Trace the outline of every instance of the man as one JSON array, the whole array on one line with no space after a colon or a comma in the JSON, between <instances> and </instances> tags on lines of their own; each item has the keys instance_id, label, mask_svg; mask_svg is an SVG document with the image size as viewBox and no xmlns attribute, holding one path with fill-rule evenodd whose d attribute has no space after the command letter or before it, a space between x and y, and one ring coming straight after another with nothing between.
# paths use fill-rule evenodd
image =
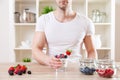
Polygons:
<instances>
[{"instance_id":1,"label":"man","mask_svg":"<svg viewBox=\"0 0 120 80\"><path fill-rule=\"evenodd\" d=\"M60 68L62 64L60 60L54 57L56 54L60 54L65 52L66 49L70 49L74 52L72 52L72 56L76 56L77 55L81 56L81 47L84 41L85 46L87 50L88 56L88 58L96 58L97 56L96 50L95 50L92 38L92 36L94 33L94 26L92 22L87 18L78 14L78 13L73 11L72 8L72 0L56 0L57 8L56 10L45 15L42 15L37 21L36 31L34 36L32 48L33 57L41 64L44 64L50 66L55 69ZM43 48L45 47L46 44L47 51L46 54L43 52Z\"/></svg>"}]
</instances>

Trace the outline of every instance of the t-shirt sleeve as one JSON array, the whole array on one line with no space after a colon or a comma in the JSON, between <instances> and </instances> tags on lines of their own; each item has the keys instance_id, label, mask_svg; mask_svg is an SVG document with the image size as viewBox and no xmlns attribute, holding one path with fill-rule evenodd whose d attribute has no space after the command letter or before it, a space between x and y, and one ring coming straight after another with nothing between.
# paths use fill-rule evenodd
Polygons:
<instances>
[{"instance_id":1,"label":"t-shirt sleeve","mask_svg":"<svg viewBox=\"0 0 120 80\"><path fill-rule=\"evenodd\" d=\"M86 35L94 35L95 33L95 29L94 24L91 19L88 19L87 24L87 30Z\"/></svg>"},{"instance_id":2,"label":"t-shirt sleeve","mask_svg":"<svg viewBox=\"0 0 120 80\"><path fill-rule=\"evenodd\" d=\"M35 31L40 31L44 32L45 22L44 16L42 16L44 15L40 16L37 20Z\"/></svg>"}]
</instances>

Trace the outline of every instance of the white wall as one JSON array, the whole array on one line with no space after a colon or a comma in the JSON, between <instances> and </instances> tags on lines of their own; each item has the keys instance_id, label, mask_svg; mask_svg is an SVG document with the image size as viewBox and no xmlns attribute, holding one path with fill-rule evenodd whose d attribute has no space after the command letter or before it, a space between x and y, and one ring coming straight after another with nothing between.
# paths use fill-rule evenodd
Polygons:
<instances>
[{"instance_id":1,"label":"white wall","mask_svg":"<svg viewBox=\"0 0 120 80\"><path fill-rule=\"evenodd\" d=\"M0 62L8 62L9 60L9 53L10 55L9 50L10 50L9 47L9 0L0 0Z\"/></svg>"},{"instance_id":2,"label":"white wall","mask_svg":"<svg viewBox=\"0 0 120 80\"><path fill-rule=\"evenodd\" d=\"M115 59L120 61L120 0L116 0L116 11L115 16L116 14L115 18L116 22L115 23L115 54L114 52L115 56Z\"/></svg>"}]
</instances>

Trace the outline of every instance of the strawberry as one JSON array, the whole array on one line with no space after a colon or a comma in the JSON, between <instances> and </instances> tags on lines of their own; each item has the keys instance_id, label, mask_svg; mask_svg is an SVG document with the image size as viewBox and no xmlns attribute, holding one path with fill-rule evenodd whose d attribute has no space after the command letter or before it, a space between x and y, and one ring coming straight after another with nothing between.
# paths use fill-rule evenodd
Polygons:
<instances>
[{"instance_id":1,"label":"strawberry","mask_svg":"<svg viewBox=\"0 0 120 80\"><path fill-rule=\"evenodd\" d=\"M72 52L72 50L66 50L66 55L69 55L70 56Z\"/></svg>"},{"instance_id":2,"label":"strawberry","mask_svg":"<svg viewBox=\"0 0 120 80\"><path fill-rule=\"evenodd\" d=\"M26 73L27 68L24 64L23 66L21 66L20 70L24 73Z\"/></svg>"}]
</instances>

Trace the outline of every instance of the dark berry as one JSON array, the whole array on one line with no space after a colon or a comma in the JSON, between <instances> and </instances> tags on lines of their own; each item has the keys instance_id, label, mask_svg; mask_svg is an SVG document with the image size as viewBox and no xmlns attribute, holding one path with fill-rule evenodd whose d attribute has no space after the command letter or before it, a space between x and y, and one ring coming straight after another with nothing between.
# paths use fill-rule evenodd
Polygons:
<instances>
[{"instance_id":1,"label":"dark berry","mask_svg":"<svg viewBox=\"0 0 120 80\"><path fill-rule=\"evenodd\" d=\"M19 75L23 75L21 74L23 73L20 69L17 74Z\"/></svg>"},{"instance_id":2,"label":"dark berry","mask_svg":"<svg viewBox=\"0 0 120 80\"><path fill-rule=\"evenodd\" d=\"M27 70L25 70L21 72L23 72L25 75L26 71Z\"/></svg>"},{"instance_id":3,"label":"dark berry","mask_svg":"<svg viewBox=\"0 0 120 80\"><path fill-rule=\"evenodd\" d=\"M29 74L32 74L31 71L26 72Z\"/></svg>"},{"instance_id":4,"label":"dark berry","mask_svg":"<svg viewBox=\"0 0 120 80\"><path fill-rule=\"evenodd\" d=\"M91 68L91 69L94 73L96 70L95 68Z\"/></svg>"},{"instance_id":5,"label":"dark berry","mask_svg":"<svg viewBox=\"0 0 120 80\"><path fill-rule=\"evenodd\" d=\"M64 58L67 58L67 55L64 55Z\"/></svg>"},{"instance_id":6,"label":"dark berry","mask_svg":"<svg viewBox=\"0 0 120 80\"><path fill-rule=\"evenodd\" d=\"M80 70L83 74L84 72L84 68L80 68Z\"/></svg>"},{"instance_id":7,"label":"dark berry","mask_svg":"<svg viewBox=\"0 0 120 80\"><path fill-rule=\"evenodd\" d=\"M80 68L80 70L83 74L88 75L94 75L92 74L96 71L95 70L94 68L84 67L86 68Z\"/></svg>"},{"instance_id":8,"label":"dark berry","mask_svg":"<svg viewBox=\"0 0 120 80\"><path fill-rule=\"evenodd\" d=\"M60 56L59 55L55 55L56 58L60 58Z\"/></svg>"},{"instance_id":9,"label":"dark berry","mask_svg":"<svg viewBox=\"0 0 120 80\"><path fill-rule=\"evenodd\" d=\"M60 58L64 58L64 54L60 54Z\"/></svg>"},{"instance_id":10,"label":"dark berry","mask_svg":"<svg viewBox=\"0 0 120 80\"><path fill-rule=\"evenodd\" d=\"M10 76L14 75L14 72L10 70L8 71L9 75L12 75Z\"/></svg>"}]
</instances>

